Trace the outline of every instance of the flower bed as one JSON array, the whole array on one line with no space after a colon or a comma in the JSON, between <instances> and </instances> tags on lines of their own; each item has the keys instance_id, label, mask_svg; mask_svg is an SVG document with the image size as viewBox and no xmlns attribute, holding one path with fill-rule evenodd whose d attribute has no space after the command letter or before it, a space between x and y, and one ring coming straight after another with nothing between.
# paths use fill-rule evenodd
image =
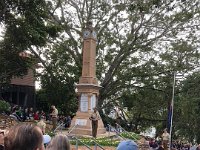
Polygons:
<instances>
[{"instance_id":1,"label":"flower bed","mask_svg":"<svg viewBox=\"0 0 200 150\"><path fill-rule=\"evenodd\" d=\"M118 139L114 139L110 137L101 137L103 138L99 138L95 139L96 142L102 146L108 146L117 147L117 146L120 142L120 140ZM128 133L122 133L121 134L120 133L121 137L128 139L134 140L135 141L139 140L140 136L137 134L130 132ZM92 138L87 138L85 137L83 138L84 137L78 139L82 142L78 142L78 145L82 145L82 143L86 144L90 146L94 145L94 139ZM74 139L75 140L71 140L70 142L72 145L76 145L76 140Z\"/></svg>"}]
</instances>

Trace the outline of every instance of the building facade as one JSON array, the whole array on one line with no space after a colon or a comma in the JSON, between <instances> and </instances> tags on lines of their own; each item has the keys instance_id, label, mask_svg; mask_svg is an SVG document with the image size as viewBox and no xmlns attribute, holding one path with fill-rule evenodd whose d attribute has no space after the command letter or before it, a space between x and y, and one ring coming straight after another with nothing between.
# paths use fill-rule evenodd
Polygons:
<instances>
[{"instance_id":1,"label":"building facade","mask_svg":"<svg viewBox=\"0 0 200 150\"><path fill-rule=\"evenodd\" d=\"M34 107L35 105L35 83L34 70L32 69L28 69L27 74L21 77L16 77L12 78L10 84L0 84L0 100L4 100L14 105L18 105L24 107ZM24 52L19 54L22 57L30 57L30 55Z\"/></svg>"}]
</instances>

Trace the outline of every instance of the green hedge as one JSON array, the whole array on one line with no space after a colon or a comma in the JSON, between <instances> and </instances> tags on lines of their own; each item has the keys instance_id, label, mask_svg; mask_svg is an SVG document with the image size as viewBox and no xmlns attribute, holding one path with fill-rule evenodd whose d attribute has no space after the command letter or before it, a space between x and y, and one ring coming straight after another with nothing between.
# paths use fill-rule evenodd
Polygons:
<instances>
[{"instance_id":1,"label":"green hedge","mask_svg":"<svg viewBox=\"0 0 200 150\"><path fill-rule=\"evenodd\" d=\"M8 102L1 100L0 101L0 113L5 112L9 112L10 110L10 104Z\"/></svg>"}]
</instances>

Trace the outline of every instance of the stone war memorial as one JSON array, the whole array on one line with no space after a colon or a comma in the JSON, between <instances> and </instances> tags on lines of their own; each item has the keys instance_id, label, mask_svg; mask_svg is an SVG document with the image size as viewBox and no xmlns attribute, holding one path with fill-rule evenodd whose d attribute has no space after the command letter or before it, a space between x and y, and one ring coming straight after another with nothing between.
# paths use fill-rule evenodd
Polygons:
<instances>
[{"instance_id":1,"label":"stone war memorial","mask_svg":"<svg viewBox=\"0 0 200 150\"><path fill-rule=\"evenodd\" d=\"M76 86L78 94L79 100L79 106L75 116L72 121L71 128L75 127L74 128L71 133L71 134L82 135L87 135L92 136L92 126L91 121L89 118L92 112L93 112L93 108L97 107L99 91L100 87L101 88L98 83L98 81L96 77L96 51L97 35L93 27L91 22L89 22L83 32L83 55L82 74L80 78L79 77L79 82ZM98 122L98 130L97 135L100 134L104 134L106 131L103 123L101 118Z\"/></svg>"}]
</instances>

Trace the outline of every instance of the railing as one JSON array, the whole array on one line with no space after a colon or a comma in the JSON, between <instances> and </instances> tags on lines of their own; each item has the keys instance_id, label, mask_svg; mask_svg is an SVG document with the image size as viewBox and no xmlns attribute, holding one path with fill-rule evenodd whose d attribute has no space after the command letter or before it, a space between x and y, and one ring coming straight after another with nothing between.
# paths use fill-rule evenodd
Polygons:
<instances>
[{"instance_id":1,"label":"railing","mask_svg":"<svg viewBox=\"0 0 200 150\"><path fill-rule=\"evenodd\" d=\"M101 148L99 149L105 150L102 146L95 141L94 140L92 141L95 145L94 146L94 150L97 150L97 147Z\"/></svg>"},{"instance_id":2,"label":"railing","mask_svg":"<svg viewBox=\"0 0 200 150\"><path fill-rule=\"evenodd\" d=\"M74 136L71 138L76 140L76 147L75 145L76 150L78 150L79 144L80 143L86 147L90 150L92 150L92 148L83 142L79 139L76 137ZM94 150L97 150L98 147L103 150L105 150L101 145L94 140L90 141L93 143L94 143Z\"/></svg>"},{"instance_id":3,"label":"railing","mask_svg":"<svg viewBox=\"0 0 200 150\"><path fill-rule=\"evenodd\" d=\"M123 128L118 124L116 122L116 126L117 130L120 130L117 132L122 133L120 131L124 132L130 136L131 136L130 133Z\"/></svg>"},{"instance_id":4,"label":"railing","mask_svg":"<svg viewBox=\"0 0 200 150\"><path fill-rule=\"evenodd\" d=\"M92 148L88 146L88 145L84 143L76 137L72 136L74 137L71 138L76 140L76 150L78 150L78 143L80 143L86 147L90 150L92 150Z\"/></svg>"},{"instance_id":5,"label":"railing","mask_svg":"<svg viewBox=\"0 0 200 150\"><path fill-rule=\"evenodd\" d=\"M76 128L78 124L74 125L71 129L71 130L68 131L68 135Z\"/></svg>"},{"instance_id":6,"label":"railing","mask_svg":"<svg viewBox=\"0 0 200 150\"><path fill-rule=\"evenodd\" d=\"M62 121L56 128L54 131L55 133L60 127L60 132L62 132L62 128L64 125L64 123Z\"/></svg>"},{"instance_id":7,"label":"railing","mask_svg":"<svg viewBox=\"0 0 200 150\"><path fill-rule=\"evenodd\" d=\"M121 133L114 127L109 124L108 125L109 131L109 135L110 137L111 128L115 130L113 131L120 137L124 139L127 139L123 136L119 134Z\"/></svg>"},{"instance_id":8,"label":"railing","mask_svg":"<svg viewBox=\"0 0 200 150\"><path fill-rule=\"evenodd\" d=\"M80 143L86 147L90 150L92 150L92 148L88 146L88 145L84 143L76 137L74 136L70 136L70 133L75 129L77 129L75 128L79 125L77 124L73 126L70 131L69 130L67 136L70 137L72 138L70 139L75 139L76 141L76 150L78 150L79 143ZM94 143L94 150L97 150L98 147L103 150L105 150L101 145L94 140L90 141L93 143Z\"/></svg>"}]
</instances>

